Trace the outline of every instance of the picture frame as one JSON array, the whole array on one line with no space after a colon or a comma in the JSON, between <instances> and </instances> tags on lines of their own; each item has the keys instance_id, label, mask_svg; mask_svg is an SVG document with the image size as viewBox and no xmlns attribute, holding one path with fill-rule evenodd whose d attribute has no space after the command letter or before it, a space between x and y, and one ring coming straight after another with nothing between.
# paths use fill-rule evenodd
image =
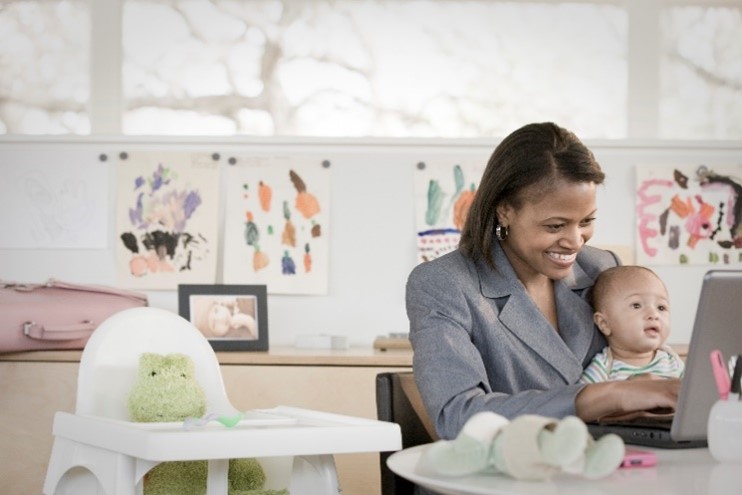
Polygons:
<instances>
[{"instance_id":1,"label":"picture frame","mask_svg":"<svg viewBox=\"0 0 742 495\"><path fill-rule=\"evenodd\" d=\"M190 321L208 340L214 351L268 351L267 285L234 285L180 284L178 288L178 306L180 316Z\"/></svg>"}]
</instances>

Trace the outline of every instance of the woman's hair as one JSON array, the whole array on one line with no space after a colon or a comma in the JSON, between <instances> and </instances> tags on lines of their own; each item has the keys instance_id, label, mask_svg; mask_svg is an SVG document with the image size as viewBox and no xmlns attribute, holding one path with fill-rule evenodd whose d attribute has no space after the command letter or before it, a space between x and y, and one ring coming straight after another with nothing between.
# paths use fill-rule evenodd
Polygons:
<instances>
[{"instance_id":1,"label":"woman's hair","mask_svg":"<svg viewBox=\"0 0 742 495\"><path fill-rule=\"evenodd\" d=\"M591 151L571 132L552 123L548 122L529 124L514 131L496 147L483 174L463 228L459 246L463 253L473 259L483 259L493 268L492 250L497 222L497 207L506 204L518 210L525 201L531 201L546 194L559 180L576 183L582 182L603 183L605 176ZM522 194L526 188L531 188L527 194Z\"/></svg>"}]
</instances>

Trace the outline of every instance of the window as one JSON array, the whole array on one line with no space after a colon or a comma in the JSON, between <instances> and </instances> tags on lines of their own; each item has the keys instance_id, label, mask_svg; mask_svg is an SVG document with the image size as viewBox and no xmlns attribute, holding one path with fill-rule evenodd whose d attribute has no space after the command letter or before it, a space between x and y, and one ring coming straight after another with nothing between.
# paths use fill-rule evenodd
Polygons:
<instances>
[{"instance_id":1,"label":"window","mask_svg":"<svg viewBox=\"0 0 742 495\"><path fill-rule=\"evenodd\" d=\"M680 6L669 0L579 2L471 0L94 0L0 0L0 134L87 134L93 132L120 132L131 135L213 135L479 138L505 135L525 122L554 120L588 139L662 138L669 139L742 139L742 23L742 0L725 0L721 7L708 0L684 0ZM118 29L101 29L100 15L120 11L113 19Z\"/></svg>"},{"instance_id":2,"label":"window","mask_svg":"<svg viewBox=\"0 0 742 495\"><path fill-rule=\"evenodd\" d=\"M663 38L661 63L660 122L661 137L669 139L742 139L742 8L685 6L664 9L661 17Z\"/></svg>"},{"instance_id":3,"label":"window","mask_svg":"<svg viewBox=\"0 0 742 495\"><path fill-rule=\"evenodd\" d=\"M86 1L16 1L0 3L0 133L35 134L86 134L91 131L87 107L89 102L89 46L90 18Z\"/></svg>"},{"instance_id":4,"label":"window","mask_svg":"<svg viewBox=\"0 0 742 495\"><path fill-rule=\"evenodd\" d=\"M623 137L626 125L626 51L627 21L625 13L615 6L587 4L531 4L484 1L396 1L231 2L127 0L124 5L124 132L128 134L227 134L426 137L476 137L502 135L530 120L556 120L584 135L588 133L596 137Z\"/></svg>"}]
</instances>

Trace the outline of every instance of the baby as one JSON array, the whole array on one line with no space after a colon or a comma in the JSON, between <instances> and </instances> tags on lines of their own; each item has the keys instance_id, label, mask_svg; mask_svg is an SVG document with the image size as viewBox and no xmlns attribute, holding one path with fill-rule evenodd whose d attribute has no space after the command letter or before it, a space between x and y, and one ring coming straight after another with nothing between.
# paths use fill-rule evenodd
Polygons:
<instances>
[{"instance_id":1,"label":"baby","mask_svg":"<svg viewBox=\"0 0 742 495\"><path fill-rule=\"evenodd\" d=\"M679 378L683 375L684 364L680 357L665 343L670 331L670 310L667 290L664 284L652 270L639 266L619 266L606 270L598 277L592 290L592 299L595 323L608 340L608 346L595 356L580 378L580 383L593 383L611 380L620 380L641 377L648 378Z\"/></svg>"}]
</instances>

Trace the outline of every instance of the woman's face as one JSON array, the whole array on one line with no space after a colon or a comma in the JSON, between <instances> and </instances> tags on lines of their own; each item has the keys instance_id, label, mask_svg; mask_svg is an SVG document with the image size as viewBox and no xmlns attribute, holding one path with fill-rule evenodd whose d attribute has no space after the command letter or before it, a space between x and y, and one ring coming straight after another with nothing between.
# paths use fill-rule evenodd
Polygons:
<instances>
[{"instance_id":1,"label":"woman's face","mask_svg":"<svg viewBox=\"0 0 742 495\"><path fill-rule=\"evenodd\" d=\"M501 244L520 280L524 283L543 277L551 279L561 279L569 275L577 254L582 247L593 235L596 206L596 184L592 182L574 182L558 181L552 189L540 194L536 194L538 185L522 192L524 200L522 206L518 209L505 205L498 208L499 223L509 227L509 236Z\"/></svg>"}]
</instances>

